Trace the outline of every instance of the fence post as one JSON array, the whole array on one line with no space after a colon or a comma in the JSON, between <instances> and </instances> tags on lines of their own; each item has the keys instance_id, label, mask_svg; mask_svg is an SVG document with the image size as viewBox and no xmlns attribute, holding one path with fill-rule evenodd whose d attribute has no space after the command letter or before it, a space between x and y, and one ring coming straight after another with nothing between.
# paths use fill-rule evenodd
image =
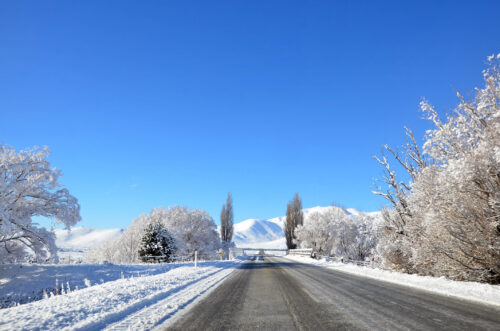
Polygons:
<instances>
[{"instance_id":1,"label":"fence post","mask_svg":"<svg viewBox=\"0 0 500 331\"><path fill-rule=\"evenodd\" d=\"M195 250L194 257L194 264L195 268L197 268L198 258L197 250Z\"/></svg>"}]
</instances>

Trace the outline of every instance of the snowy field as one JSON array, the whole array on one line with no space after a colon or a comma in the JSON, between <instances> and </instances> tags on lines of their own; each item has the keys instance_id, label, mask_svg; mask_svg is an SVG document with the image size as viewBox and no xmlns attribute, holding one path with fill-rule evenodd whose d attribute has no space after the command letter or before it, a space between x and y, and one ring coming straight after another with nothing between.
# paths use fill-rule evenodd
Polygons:
<instances>
[{"instance_id":1,"label":"snowy field","mask_svg":"<svg viewBox=\"0 0 500 331\"><path fill-rule=\"evenodd\" d=\"M37 295L45 289L51 297L13 307L0 310L0 330L28 330L93 329L150 329L163 323L187 305L217 285L234 271L242 261L200 262L197 268L191 263L147 265L1 265L2 282L1 293L5 303L8 297L14 295L24 297L27 301L30 296ZM64 290L59 289L59 295L54 295L55 291L56 277L58 286L64 285Z\"/></svg>"},{"instance_id":2,"label":"snowy field","mask_svg":"<svg viewBox=\"0 0 500 331\"><path fill-rule=\"evenodd\" d=\"M127 265L116 265L88 264L70 265L54 264L50 265L42 264L0 264L0 307L5 308L42 299L45 292L48 296L55 293L57 284L58 293L72 291L85 288L89 286L117 280L123 278L134 278L144 276L149 276L164 273L170 270L185 265L183 264L159 264L149 265L145 264Z\"/></svg>"},{"instance_id":3,"label":"snowy field","mask_svg":"<svg viewBox=\"0 0 500 331\"><path fill-rule=\"evenodd\" d=\"M427 276L413 275L367 267L364 267L351 264L345 264L337 262L327 262L326 259L315 260L309 257L295 256L288 255L286 258L299 262L312 264L348 273L371 278L438 293L442 295L455 297L493 305L500 306L500 285L494 285L472 282L465 282L453 281L440 276L440 278Z\"/></svg>"}]
</instances>

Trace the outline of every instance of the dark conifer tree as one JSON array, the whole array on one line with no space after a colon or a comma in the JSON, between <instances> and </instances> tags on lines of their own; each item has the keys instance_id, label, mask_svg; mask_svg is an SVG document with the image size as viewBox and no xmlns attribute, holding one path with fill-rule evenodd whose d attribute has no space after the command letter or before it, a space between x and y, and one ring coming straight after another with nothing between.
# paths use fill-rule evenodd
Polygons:
<instances>
[{"instance_id":1,"label":"dark conifer tree","mask_svg":"<svg viewBox=\"0 0 500 331\"><path fill-rule=\"evenodd\" d=\"M139 250L139 255L143 262L172 262L174 259L175 245L173 237L169 231L168 231L163 223L157 222L153 222L147 226L141 242L141 247Z\"/></svg>"}]
</instances>

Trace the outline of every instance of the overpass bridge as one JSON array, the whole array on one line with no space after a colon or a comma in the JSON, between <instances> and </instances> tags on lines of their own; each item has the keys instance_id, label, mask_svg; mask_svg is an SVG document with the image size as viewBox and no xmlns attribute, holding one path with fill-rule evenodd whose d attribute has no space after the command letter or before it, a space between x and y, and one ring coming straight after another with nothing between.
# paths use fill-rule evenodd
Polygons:
<instances>
[{"instance_id":1,"label":"overpass bridge","mask_svg":"<svg viewBox=\"0 0 500 331\"><path fill-rule=\"evenodd\" d=\"M255 247L234 247L230 249L230 257L235 257L245 255L258 254L279 256L290 255L308 256L309 257L313 256L313 251L311 248L299 249L275 248Z\"/></svg>"},{"instance_id":2,"label":"overpass bridge","mask_svg":"<svg viewBox=\"0 0 500 331\"><path fill-rule=\"evenodd\" d=\"M284 255L288 254L288 249L284 248L268 248L248 247L235 247L234 249L233 247L233 252L237 254L239 253L244 255L247 254L255 252L255 254L257 254L262 251L266 254L273 253L281 253L282 251L282 255Z\"/></svg>"}]
</instances>

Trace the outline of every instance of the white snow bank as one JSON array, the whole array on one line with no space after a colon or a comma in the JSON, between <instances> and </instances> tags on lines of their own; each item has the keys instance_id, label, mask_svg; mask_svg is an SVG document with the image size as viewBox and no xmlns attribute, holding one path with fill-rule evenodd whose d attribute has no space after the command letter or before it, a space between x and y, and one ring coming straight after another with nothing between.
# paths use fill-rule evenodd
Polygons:
<instances>
[{"instance_id":1,"label":"white snow bank","mask_svg":"<svg viewBox=\"0 0 500 331\"><path fill-rule=\"evenodd\" d=\"M150 329L159 324L164 322L178 311L204 293L218 284L239 266L240 261L222 261L220 262L201 262L196 269L192 264L181 264L171 268L166 268L167 272L149 275L119 279L72 292L68 294L55 296L15 307L0 310L0 325L2 329L15 330L57 330L66 328L75 329L101 329L105 328ZM163 265L167 267L173 265ZM113 268L117 266L107 266Z\"/></svg>"},{"instance_id":2,"label":"white snow bank","mask_svg":"<svg viewBox=\"0 0 500 331\"><path fill-rule=\"evenodd\" d=\"M337 262L327 262L326 259L317 260L307 257L289 255L285 258L299 262L312 264L353 274L411 287L434 292L443 295L450 296L492 305L500 306L500 285L492 285L474 282L466 282L454 281L441 277L439 278L428 276L413 275L390 271L359 266L351 264L345 264Z\"/></svg>"},{"instance_id":3,"label":"white snow bank","mask_svg":"<svg viewBox=\"0 0 500 331\"><path fill-rule=\"evenodd\" d=\"M126 265L110 265L89 264L67 265L23 264L8 264L0 265L0 308L4 308L26 303L42 299L44 290L48 295L51 292L55 294L55 288L57 283L59 294L63 285L66 292L68 285L71 291L77 288L82 289L86 287L89 282L93 285L117 280L117 279L159 274L164 273L172 269L185 265L180 262L175 264L158 264L150 265L146 264Z\"/></svg>"}]
</instances>

